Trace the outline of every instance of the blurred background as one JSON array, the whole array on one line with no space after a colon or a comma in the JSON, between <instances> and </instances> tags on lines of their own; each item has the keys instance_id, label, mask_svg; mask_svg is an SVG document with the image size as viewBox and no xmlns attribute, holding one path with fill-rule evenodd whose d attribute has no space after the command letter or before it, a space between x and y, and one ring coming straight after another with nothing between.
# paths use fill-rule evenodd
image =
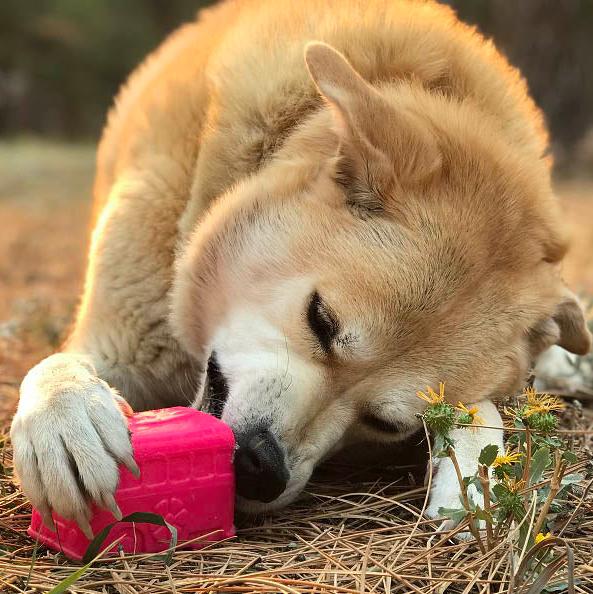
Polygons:
<instances>
[{"instance_id":1,"label":"blurred background","mask_svg":"<svg viewBox=\"0 0 593 594\"><path fill-rule=\"evenodd\" d=\"M210 3L197 0L4 0L0 1L0 275L0 399L14 395L24 369L57 346L75 308L84 270L95 146L114 95L130 71L179 23L193 19L198 9ZM533 95L545 113L553 140L557 189L563 200L574 237L574 245L564 271L568 281L578 291L593 296L593 0L449 0L462 19L476 25L523 71Z\"/></svg>"},{"instance_id":2,"label":"blurred background","mask_svg":"<svg viewBox=\"0 0 593 594\"><path fill-rule=\"evenodd\" d=\"M97 139L108 108L116 91L127 75L161 40L181 22L192 19L199 8L211 2L192 0L39 0L34 2L3 0L0 6L0 136L11 136L27 134L67 140ZM521 69L537 102L545 111L552 134L558 167L564 171L580 165L593 165L593 116L593 0L449 0L450 4L463 20L475 24L504 51L512 63Z\"/></svg>"}]
</instances>

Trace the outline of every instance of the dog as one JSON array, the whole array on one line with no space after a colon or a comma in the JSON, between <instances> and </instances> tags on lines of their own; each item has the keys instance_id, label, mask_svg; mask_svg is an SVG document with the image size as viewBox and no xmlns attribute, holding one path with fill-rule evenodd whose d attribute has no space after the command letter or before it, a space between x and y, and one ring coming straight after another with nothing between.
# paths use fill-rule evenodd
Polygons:
<instances>
[{"instance_id":1,"label":"dog","mask_svg":"<svg viewBox=\"0 0 593 594\"><path fill-rule=\"evenodd\" d=\"M490 443L503 446L502 421L492 400L520 389L537 357L554 344L581 355L592 345L580 304L560 278L560 264L568 246L560 208L551 188L548 140L542 117L519 73L474 29L461 23L449 8L430 2L387 0L240 0L218 4L172 34L131 76L116 100L99 146L94 190L96 215L84 292L72 332L60 353L48 357L26 374L11 429L15 468L23 490L51 528L53 511L76 521L90 537L90 501L121 515L114 498L120 462L137 473L126 424L129 411L180 405L200 407L223 419L235 432L238 507L256 512L280 508L299 495L318 462L356 441L399 442L419 430L424 405L415 392L445 381L448 399L477 406L487 429L452 431L463 476L474 474L480 449ZM460 491L450 459L438 459L426 515L437 519L439 507L458 507Z\"/></svg>"}]
</instances>

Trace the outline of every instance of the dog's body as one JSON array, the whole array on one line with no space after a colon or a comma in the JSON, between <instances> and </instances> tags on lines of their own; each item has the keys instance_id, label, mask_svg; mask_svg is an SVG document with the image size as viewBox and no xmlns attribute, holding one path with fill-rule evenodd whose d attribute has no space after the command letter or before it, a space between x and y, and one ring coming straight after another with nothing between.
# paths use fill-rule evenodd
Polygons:
<instances>
[{"instance_id":1,"label":"dog's body","mask_svg":"<svg viewBox=\"0 0 593 594\"><path fill-rule=\"evenodd\" d=\"M118 392L136 409L195 403L220 414L237 433L240 449L253 457L238 464L240 494L252 510L283 505L299 494L316 463L353 439L399 440L418 429L416 390L444 379L451 398L477 404L488 425L502 423L489 399L518 389L535 357L555 342L577 353L590 346L580 308L559 280L558 265L566 248L551 187L546 135L540 114L527 94L525 83L492 46L439 5L388 0L262 1L224 3L178 31L132 76L113 110L99 149L95 193L98 217L93 237L85 293L76 324L63 352L40 363L25 378L12 431L16 467L26 492L50 524L50 509L77 519L88 533L87 498L117 511L113 499L119 461L134 466ZM501 431L455 431L464 474L473 473L478 450L488 443L503 444ZM435 517L439 506L457 507L457 484L446 459L436 477L429 513Z\"/></svg>"}]
</instances>

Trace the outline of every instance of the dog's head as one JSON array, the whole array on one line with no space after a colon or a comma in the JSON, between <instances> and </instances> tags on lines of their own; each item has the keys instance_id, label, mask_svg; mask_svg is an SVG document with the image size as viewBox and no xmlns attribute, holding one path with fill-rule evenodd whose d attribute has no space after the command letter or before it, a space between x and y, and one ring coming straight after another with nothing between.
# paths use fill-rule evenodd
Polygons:
<instances>
[{"instance_id":1,"label":"dog's head","mask_svg":"<svg viewBox=\"0 0 593 594\"><path fill-rule=\"evenodd\" d=\"M197 403L222 417L235 431L239 446L236 462L240 503L252 510L281 506L300 493L317 462L351 440L398 440L416 430L423 405L415 391L445 380L450 398L467 402L514 391L523 383L533 358L554 342L576 353L587 352L590 343L581 308L559 279L558 263L566 252L546 163L515 148L469 103L425 92L410 83L379 88L368 85L338 52L323 44L310 44L306 54L308 69L325 104L292 134L270 164L220 198L198 226L176 271L172 322L183 345L208 367Z\"/></svg>"}]
</instances>

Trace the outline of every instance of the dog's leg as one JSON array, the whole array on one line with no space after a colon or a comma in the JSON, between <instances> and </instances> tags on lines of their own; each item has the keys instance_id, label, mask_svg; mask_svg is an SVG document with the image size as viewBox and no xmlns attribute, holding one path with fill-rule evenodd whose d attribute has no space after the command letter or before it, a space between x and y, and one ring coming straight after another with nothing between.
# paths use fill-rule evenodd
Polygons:
<instances>
[{"instance_id":1,"label":"dog's leg","mask_svg":"<svg viewBox=\"0 0 593 594\"><path fill-rule=\"evenodd\" d=\"M462 477L473 476L478 468L478 459L481 451L486 445L494 444L498 446L500 453L504 448L503 433L502 429L503 423L500 415L494 404L488 400L476 404L486 427L464 428L456 428L452 430L450 436L455 442L455 453L461 472ZM426 511L427 515L432 518L440 517L439 508L458 509L464 507L460 497L460 488L455 468L450 458L439 458L433 457L432 463L433 473L429 504ZM472 498L475 503L483 507L483 498L472 484L468 490L468 496ZM445 524L445 528L453 528L453 523L449 521Z\"/></svg>"},{"instance_id":2,"label":"dog's leg","mask_svg":"<svg viewBox=\"0 0 593 594\"><path fill-rule=\"evenodd\" d=\"M45 523L52 526L51 510L76 521L90 535L88 504L93 501L119 515L113 496L118 480L118 463L123 463L132 471L136 471L124 413L129 407L123 397L136 409L141 409L190 403L196 394L190 386L198 377L170 334L167 322L168 309L167 294L170 282L176 226L176 219L167 204L160 204L157 189L127 180L112 198L94 232L84 299L74 330L62 353L50 356L31 370L22 383L20 401L11 428L15 468L25 493L43 515Z\"/></svg>"}]
</instances>

